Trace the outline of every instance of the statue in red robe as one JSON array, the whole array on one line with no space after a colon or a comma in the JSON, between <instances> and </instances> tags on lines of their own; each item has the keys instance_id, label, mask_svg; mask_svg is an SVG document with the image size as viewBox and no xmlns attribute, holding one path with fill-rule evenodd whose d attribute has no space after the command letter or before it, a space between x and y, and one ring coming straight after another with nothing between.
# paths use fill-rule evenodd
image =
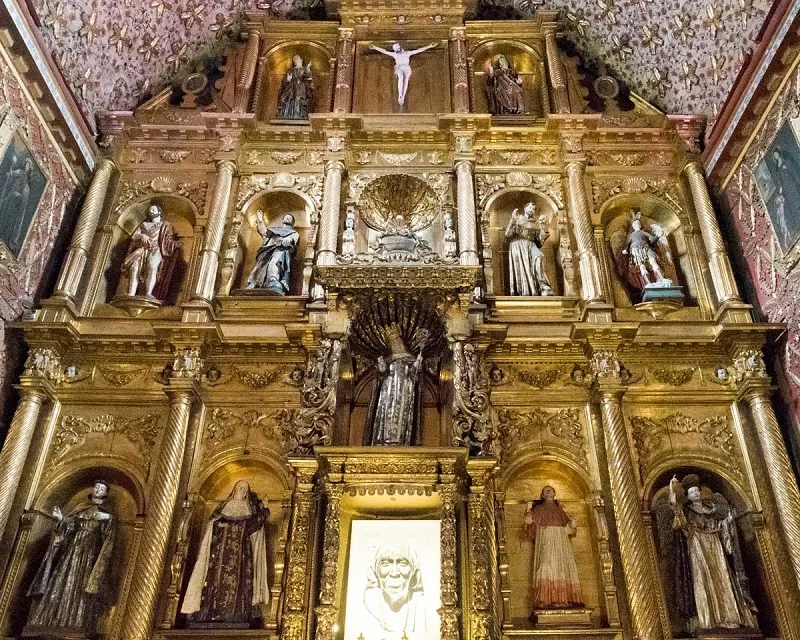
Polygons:
<instances>
[{"instance_id":1,"label":"statue in red robe","mask_svg":"<svg viewBox=\"0 0 800 640\"><path fill-rule=\"evenodd\" d=\"M540 500L530 503L525 515L524 526L525 535L534 541L533 572L532 580L533 602L535 609L569 608L583 607L583 597L576 564L570 539L576 535L576 521L569 517L555 499L555 489L548 485L542 489Z\"/></svg>"}]
</instances>

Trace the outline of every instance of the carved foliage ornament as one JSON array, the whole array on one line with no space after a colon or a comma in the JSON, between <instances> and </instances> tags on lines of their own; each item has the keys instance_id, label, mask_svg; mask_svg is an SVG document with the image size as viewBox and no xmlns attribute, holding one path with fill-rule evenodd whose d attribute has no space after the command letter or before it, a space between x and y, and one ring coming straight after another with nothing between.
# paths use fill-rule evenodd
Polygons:
<instances>
[{"instance_id":1,"label":"carved foliage ornament","mask_svg":"<svg viewBox=\"0 0 800 640\"><path fill-rule=\"evenodd\" d=\"M491 418L491 406L490 401L491 387L485 370L482 356L472 344L459 341L453 346L454 370L453 426L454 446L468 446L471 455L480 456L489 456L493 454L495 435Z\"/></svg>"},{"instance_id":2,"label":"carved foliage ornament","mask_svg":"<svg viewBox=\"0 0 800 640\"><path fill-rule=\"evenodd\" d=\"M564 203L561 176L556 174L537 174L521 171L513 171L505 175L499 174L478 174L476 179L478 200L483 208L487 199L493 194L505 188L531 188L544 194L553 200L559 209L564 209Z\"/></svg>"},{"instance_id":3,"label":"carved foliage ornament","mask_svg":"<svg viewBox=\"0 0 800 640\"><path fill-rule=\"evenodd\" d=\"M628 178L596 180L592 181L592 195L596 207L600 206L612 197L621 194L649 194L663 199L675 207L677 211L683 211L682 199L679 186L672 180L664 178L652 179L636 176L626 177Z\"/></svg>"},{"instance_id":4,"label":"carved foliage ornament","mask_svg":"<svg viewBox=\"0 0 800 640\"><path fill-rule=\"evenodd\" d=\"M199 349L188 347L175 352L170 377L175 378L185 378L195 380L199 380L203 371L203 360L201 359Z\"/></svg>"},{"instance_id":5,"label":"carved foliage ornament","mask_svg":"<svg viewBox=\"0 0 800 640\"><path fill-rule=\"evenodd\" d=\"M317 209L321 206L323 189L323 179L321 175L303 175L288 173L278 173L262 175L250 175L240 181L237 193L237 209L242 210L247 200L257 193L271 189L293 189L308 195L316 205Z\"/></svg>"},{"instance_id":6,"label":"carved foliage ornament","mask_svg":"<svg viewBox=\"0 0 800 640\"><path fill-rule=\"evenodd\" d=\"M656 462L671 454L680 454L683 458L695 453L716 458L728 469L740 474L737 454L734 442L734 436L724 415L703 419L696 419L677 412L658 420L641 416L631 418L632 435L638 452L640 471L643 479L647 478Z\"/></svg>"},{"instance_id":7,"label":"carved foliage ornament","mask_svg":"<svg viewBox=\"0 0 800 640\"><path fill-rule=\"evenodd\" d=\"M148 181L127 181L123 183L117 202L116 211L120 211L130 202L143 196L165 193L179 195L188 199L201 213L204 209L208 183L203 181L179 183L170 176L160 176Z\"/></svg>"},{"instance_id":8,"label":"carved foliage ornament","mask_svg":"<svg viewBox=\"0 0 800 640\"><path fill-rule=\"evenodd\" d=\"M35 348L30 351L24 366L24 375L26 376L42 378L54 383L60 382L64 378L59 355L53 348Z\"/></svg>"},{"instance_id":9,"label":"carved foliage ornament","mask_svg":"<svg viewBox=\"0 0 800 640\"><path fill-rule=\"evenodd\" d=\"M238 412L220 408L215 408L211 413L211 417L205 430L204 442L207 448L215 448L239 434L248 440L251 433L255 430L263 434L267 441L274 442L279 442L280 430L275 420L278 416L279 412L267 414L254 410Z\"/></svg>"},{"instance_id":10,"label":"carved foliage ornament","mask_svg":"<svg viewBox=\"0 0 800 640\"><path fill-rule=\"evenodd\" d=\"M143 459L147 459L154 448L160 428L158 415L148 415L136 418L112 415L103 415L92 418L64 415L53 437L53 449L57 458L61 458L73 447L82 445L85 441L87 435L95 433L107 435L123 435L132 443L136 445Z\"/></svg>"},{"instance_id":11,"label":"carved foliage ornament","mask_svg":"<svg viewBox=\"0 0 800 640\"><path fill-rule=\"evenodd\" d=\"M503 409L498 412L500 441L501 445L501 461L507 462L524 449L525 451L557 447L570 454L583 468L588 469L584 430L580 420L579 410L575 408L548 410L538 408L530 411Z\"/></svg>"}]
</instances>

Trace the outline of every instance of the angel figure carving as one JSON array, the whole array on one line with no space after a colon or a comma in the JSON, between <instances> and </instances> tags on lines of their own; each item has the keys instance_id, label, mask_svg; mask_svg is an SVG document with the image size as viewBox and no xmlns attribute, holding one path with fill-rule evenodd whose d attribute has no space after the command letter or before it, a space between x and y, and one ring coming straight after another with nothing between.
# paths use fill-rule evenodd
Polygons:
<instances>
[{"instance_id":1,"label":"angel figure carving","mask_svg":"<svg viewBox=\"0 0 800 640\"><path fill-rule=\"evenodd\" d=\"M630 227L627 232L620 230L611 235L610 241L620 276L631 286L638 291L656 288L666 288L675 286L672 278L665 274L668 269L671 276L673 261L667 237L660 225L651 222L648 228L644 228L640 210L631 209Z\"/></svg>"},{"instance_id":2,"label":"angel figure carving","mask_svg":"<svg viewBox=\"0 0 800 640\"><path fill-rule=\"evenodd\" d=\"M723 496L700 484L700 478L695 474L689 474L679 481L674 475L666 489L661 492L654 505L657 527L662 570L665 582L665 594L672 600L670 608L678 617L677 623L682 634L703 635L709 632L733 634L750 631L757 628L756 614L757 610L750 593L738 538L735 510Z\"/></svg>"}]
</instances>

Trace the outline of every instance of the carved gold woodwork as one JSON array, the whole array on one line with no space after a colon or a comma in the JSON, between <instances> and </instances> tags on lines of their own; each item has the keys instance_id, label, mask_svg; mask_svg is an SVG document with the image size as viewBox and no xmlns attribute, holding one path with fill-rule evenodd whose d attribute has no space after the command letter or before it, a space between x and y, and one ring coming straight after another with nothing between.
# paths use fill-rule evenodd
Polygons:
<instances>
[{"instance_id":1,"label":"carved gold woodwork","mask_svg":"<svg viewBox=\"0 0 800 640\"><path fill-rule=\"evenodd\" d=\"M529 620L532 543L521 534L525 506L549 482L579 524L574 544L592 629L575 629L564 614L557 637L662 640L670 630L648 506L653 491L688 466L735 486L750 507L739 519L752 528L754 573L763 575L760 624L772 637L795 638L800 628L800 498L772 405L761 347L773 327L754 322L735 287L701 170L677 134L680 124L637 98L633 111L594 113L575 96L582 80L559 50L555 12L540 11L532 21L464 22L465 2L340 0L337 21L277 21L251 10L207 106L188 93L182 106L169 104L169 88L132 112L102 113L100 131L117 139L97 165L54 295L20 325L31 354L20 382L20 400L0 456L0 526L9 545L0 545L0 636L18 636L27 587L52 520L45 514L60 499L78 495L95 476L109 473L129 515L107 629L108 640L231 637L236 633L189 629L179 607L204 522L232 479L254 479L269 488L273 547L272 603L260 628L245 632L258 639L341 638L350 525L355 512L371 517L430 517L441 521L441 640L488 640L549 634ZM423 363L423 448L359 449L381 348L377 333L390 324L430 329L436 340ZM665 217L688 300L682 309L638 308L626 293L607 240L616 218L634 206ZM183 240L179 285L162 308L125 310L111 306L127 241L150 202L164 205ZM547 220L546 267L556 295L545 299L508 296L505 228L512 210L530 201ZM364 258L392 212L406 215L409 228L442 254L445 214L452 216L458 259L397 263L340 259L346 219L355 219L356 253ZM262 240L254 225L259 208L272 225L291 212L301 236L287 297L243 290ZM496 119L484 112L484 62L503 53L522 74L529 115ZM304 122L273 122L280 84L294 54L311 62L317 90L313 114ZM404 110L395 105L393 63L368 49L400 37L403 45L438 43L412 62L411 90Z\"/></svg>"}]
</instances>

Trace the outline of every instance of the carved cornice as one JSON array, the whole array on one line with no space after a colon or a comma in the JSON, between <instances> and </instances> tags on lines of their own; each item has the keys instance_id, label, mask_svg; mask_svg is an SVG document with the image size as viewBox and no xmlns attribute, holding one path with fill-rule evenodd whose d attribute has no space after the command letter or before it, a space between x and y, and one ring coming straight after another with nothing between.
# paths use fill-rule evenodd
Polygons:
<instances>
[{"instance_id":1,"label":"carved cornice","mask_svg":"<svg viewBox=\"0 0 800 640\"><path fill-rule=\"evenodd\" d=\"M396 289L468 291L475 286L480 270L478 266L446 265L437 265L433 267L428 265L390 264L368 265L320 265L316 267L317 281L329 288L341 290L371 290Z\"/></svg>"}]
</instances>

